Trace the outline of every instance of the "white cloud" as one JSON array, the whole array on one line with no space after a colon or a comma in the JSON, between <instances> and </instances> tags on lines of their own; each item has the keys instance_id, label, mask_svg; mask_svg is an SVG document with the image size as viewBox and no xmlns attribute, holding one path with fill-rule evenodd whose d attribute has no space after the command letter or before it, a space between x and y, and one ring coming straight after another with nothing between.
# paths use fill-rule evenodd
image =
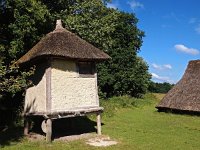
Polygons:
<instances>
[{"instance_id":1,"label":"white cloud","mask_svg":"<svg viewBox=\"0 0 200 150\"><path fill-rule=\"evenodd\" d=\"M151 73L153 79L155 79L162 82L174 83L175 82L168 77L160 76L155 73Z\"/></svg>"},{"instance_id":2,"label":"white cloud","mask_svg":"<svg viewBox=\"0 0 200 150\"><path fill-rule=\"evenodd\" d=\"M141 3L135 0L131 0L133 1L128 1L127 4L130 5L131 9L134 10L137 8L144 8L144 5Z\"/></svg>"},{"instance_id":3,"label":"white cloud","mask_svg":"<svg viewBox=\"0 0 200 150\"><path fill-rule=\"evenodd\" d=\"M156 69L161 70L163 68L161 66L154 63L153 62L152 67Z\"/></svg>"},{"instance_id":4,"label":"white cloud","mask_svg":"<svg viewBox=\"0 0 200 150\"><path fill-rule=\"evenodd\" d=\"M117 9L118 5L118 3L107 3L107 7L110 8Z\"/></svg>"},{"instance_id":5,"label":"white cloud","mask_svg":"<svg viewBox=\"0 0 200 150\"><path fill-rule=\"evenodd\" d=\"M194 31L198 34L200 34L200 19L196 18L190 18L189 23L190 24L197 26L194 28Z\"/></svg>"},{"instance_id":6,"label":"white cloud","mask_svg":"<svg viewBox=\"0 0 200 150\"><path fill-rule=\"evenodd\" d=\"M170 64L166 64L162 66L167 69L172 69L172 66Z\"/></svg>"},{"instance_id":7,"label":"white cloud","mask_svg":"<svg viewBox=\"0 0 200 150\"><path fill-rule=\"evenodd\" d=\"M178 16L176 13L172 12L162 17L164 18L172 20L172 19L176 21L177 22L181 23L181 16Z\"/></svg>"},{"instance_id":8,"label":"white cloud","mask_svg":"<svg viewBox=\"0 0 200 150\"><path fill-rule=\"evenodd\" d=\"M152 77L152 78L159 79L160 79L160 76L155 73L151 73Z\"/></svg>"},{"instance_id":9,"label":"white cloud","mask_svg":"<svg viewBox=\"0 0 200 150\"><path fill-rule=\"evenodd\" d=\"M190 48L189 48L182 44L177 44L174 46L176 50L182 52L193 55L198 55L199 54L199 50L198 49Z\"/></svg>"},{"instance_id":10,"label":"white cloud","mask_svg":"<svg viewBox=\"0 0 200 150\"><path fill-rule=\"evenodd\" d=\"M195 29L195 30L199 35L200 33L200 23Z\"/></svg>"},{"instance_id":11,"label":"white cloud","mask_svg":"<svg viewBox=\"0 0 200 150\"><path fill-rule=\"evenodd\" d=\"M197 18L190 18L189 23L189 24L193 24L197 22Z\"/></svg>"},{"instance_id":12,"label":"white cloud","mask_svg":"<svg viewBox=\"0 0 200 150\"><path fill-rule=\"evenodd\" d=\"M152 65L153 68L159 70L172 69L172 66L170 64L158 65L154 63Z\"/></svg>"}]
</instances>

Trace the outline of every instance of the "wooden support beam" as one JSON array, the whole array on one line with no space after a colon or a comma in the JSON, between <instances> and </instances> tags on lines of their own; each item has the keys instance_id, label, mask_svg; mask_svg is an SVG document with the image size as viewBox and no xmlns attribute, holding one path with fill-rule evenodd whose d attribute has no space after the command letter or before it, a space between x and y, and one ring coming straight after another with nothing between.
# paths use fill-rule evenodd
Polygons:
<instances>
[{"instance_id":1,"label":"wooden support beam","mask_svg":"<svg viewBox=\"0 0 200 150\"><path fill-rule=\"evenodd\" d=\"M97 113L97 134L100 135L101 135L101 118L100 113Z\"/></svg>"},{"instance_id":2,"label":"wooden support beam","mask_svg":"<svg viewBox=\"0 0 200 150\"><path fill-rule=\"evenodd\" d=\"M30 124L30 119L28 117L24 117L24 135L28 135L29 134Z\"/></svg>"},{"instance_id":3,"label":"wooden support beam","mask_svg":"<svg viewBox=\"0 0 200 150\"><path fill-rule=\"evenodd\" d=\"M49 119L47 119L46 124L46 140L47 142L51 142L52 140L52 121L49 117Z\"/></svg>"},{"instance_id":4,"label":"wooden support beam","mask_svg":"<svg viewBox=\"0 0 200 150\"><path fill-rule=\"evenodd\" d=\"M48 62L48 68L46 70L46 74L45 72L46 76L46 110L49 114L51 111L51 103L52 105L51 96L51 59L49 59Z\"/></svg>"}]
</instances>

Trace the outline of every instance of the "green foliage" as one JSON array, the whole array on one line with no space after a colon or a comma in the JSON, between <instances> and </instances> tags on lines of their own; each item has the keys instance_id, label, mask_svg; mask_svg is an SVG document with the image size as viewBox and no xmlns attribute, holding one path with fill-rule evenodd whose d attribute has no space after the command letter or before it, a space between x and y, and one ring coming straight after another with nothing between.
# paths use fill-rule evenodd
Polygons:
<instances>
[{"instance_id":1,"label":"green foliage","mask_svg":"<svg viewBox=\"0 0 200 150\"><path fill-rule=\"evenodd\" d=\"M2 53L1 57L8 61L6 61L6 62L10 61L14 59L18 59L21 56L34 45L36 41L38 41L44 32L45 26L44 26L49 14L48 10L47 10L45 5L41 5L43 4L34 0L28 0L30 1L22 0L17 0L13 1L11 0L7 0L6 3L2 9L0 9L0 13L1 29L0 27L1 35L0 40L4 42L1 42L1 50L6 53Z\"/></svg>"},{"instance_id":2,"label":"green foliage","mask_svg":"<svg viewBox=\"0 0 200 150\"><path fill-rule=\"evenodd\" d=\"M16 59L17 59L30 49L35 43L43 35L41 31L47 28L44 28L44 23L46 19L45 16L49 12L45 7L47 6L42 5L41 2L37 2L33 0L28 1L24 0L18 0L14 1L8 0L0 6L0 119L1 117L0 125L10 124L14 120L18 117L21 108L20 107L22 103L22 91L32 83L26 79L31 76L34 72L34 68L26 70L20 70L14 63Z\"/></svg>"},{"instance_id":3,"label":"green foliage","mask_svg":"<svg viewBox=\"0 0 200 150\"><path fill-rule=\"evenodd\" d=\"M151 82L148 89L150 92L157 93L167 93L174 85L175 84L166 83L168 82L160 83L156 83L152 81Z\"/></svg>"},{"instance_id":4,"label":"green foliage","mask_svg":"<svg viewBox=\"0 0 200 150\"><path fill-rule=\"evenodd\" d=\"M5 92L7 93L16 94L14 93L19 92L25 89L32 84L31 83L31 82L26 79L31 76L34 72L34 68L31 68L31 70L27 72L23 71L23 72L19 70L17 66L13 65L9 65L8 67L1 65L0 68L0 96L3 96Z\"/></svg>"},{"instance_id":5,"label":"green foliage","mask_svg":"<svg viewBox=\"0 0 200 150\"><path fill-rule=\"evenodd\" d=\"M13 96L28 86L29 82L27 79L33 72L33 70L20 70L15 66L11 65L11 62L18 59L30 49L46 34L54 29L56 19L62 19L64 26L69 30L77 34L82 38L108 53L112 58L111 60L98 65L98 80L101 93L106 97L126 95L141 97L147 90L149 83L150 77L147 64L139 57L137 55L142 44L142 39L144 36L144 32L137 28L137 24L138 20L135 15L108 8L105 5L109 0L58 0L51 1L47 0L5 0L0 5L0 82L0 96L2 97Z\"/></svg>"},{"instance_id":6,"label":"green foliage","mask_svg":"<svg viewBox=\"0 0 200 150\"><path fill-rule=\"evenodd\" d=\"M135 98L131 98L128 96L121 96L117 97L113 97L105 100L105 99L100 100L100 105L104 108L104 112L107 112L102 114L104 115L102 116L112 117L115 113L117 111L122 108L132 108L134 106L135 102Z\"/></svg>"},{"instance_id":7,"label":"green foliage","mask_svg":"<svg viewBox=\"0 0 200 150\"><path fill-rule=\"evenodd\" d=\"M0 119L0 126L8 125L12 125L16 123L17 122L13 122L14 120L18 120L19 116L20 118L20 113L22 109L22 104L23 102L21 96L22 96L22 92L20 91L25 91L26 88L32 84L27 78L31 76L34 72L34 68L32 68L28 71L20 71L15 65L3 66L5 65L0 65Z\"/></svg>"},{"instance_id":8,"label":"green foliage","mask_svg":"<svg viewBox=\"0 0 200 150\"><path fill-rule=\"evenodd\" d=\"M20 71L19 68L13 65L14 61L28 51L42 35L41 32L44 28L44 23L46 20L45 15L47 15L48 11L45 6L41 2L37 2L33 0L28 1L24 0L18 0L14 1L10 0L7 0L3 6L1 6L0 13L0 34L1 32L0 41L0 81L1 81L0 86L0 94L1 96L6 93L11 93L13 94L20 91L28 86L29 82L25 79L34 73L32 68L30 72Z\"/></svg>"},{"instance_id":9,"label":"green foliage","mask_svg":"<svg viewBox=\"0 0 200 150\"><path fill-rule=\"evenodd\" d=\"M99 86L102 92L106 97L125 95L129 95L139 97L146 92L147 88L149 84L150 76L148 72L148 67L142 58L138 57L137 54L142 44L142 38L145 33L137 28L137 23L138 21L134 14L130 14L118 11L119 10L109 9L104 6L101 1L91 0L93 1L83 1L73 7L71 7L70 11L66 10L67 9L60 11L70 13L66 16L63 16L63 20L69 29L96 46L108 53L112 58L109 62L102 63L98 65L98 80ZM69 12L76 12L75 14Z\"/></svg>"},{"instance_id":10,"label":"green foliage","mask_svg":"<svg viewBox=\"0 0 200 150\"><path fill-rule=\"evenodd\" d=\"M100 102L101 106L105 108L104 109L105 113L102 114L107 117L113 117L116 112L117 111L123 108L132 108L130 109L138 108L142 108L142 107L150 105L158 101L155 101L156 97L154 94L148 93L149 94L145 94L143 98L136 98L128 96L122 96L114 97L107 99L101 99Z\"/></svg>"},{"instance_id":11,"label":"green foliage","mask_svg":"<svg viewBox=\"0 0 200 150\"><path fill-rule=\"evenodd\" d=\"M69 0L71 1L57 0L51 2L47 0L39 0L41 1L32 0L28 1L24 0L15 0L17 1L7 0L4 5L1 6L0 13L1 26L0 29L1 34L0 38L1 42L0 47L1 59L1 63L4 63L7 69L9 63L14 59L17 59L24 54L45 34L52 30L56 19L61 18L66 28L67 28L89 42L108 53L113 59L98 66L99 76L98 75L99 82L99 86L102 92L107 97L115 95L122 95L126 94L139 97L146 92L149 82L150 76L148 73L148 66L137 54L142 44L142 39L145 33L137 28L137 23L138 21L134 14L127 13L105 7L106 1L104 3L100 0L88 0L84 1L80 0Z\"/></svg>"}]
</instances>

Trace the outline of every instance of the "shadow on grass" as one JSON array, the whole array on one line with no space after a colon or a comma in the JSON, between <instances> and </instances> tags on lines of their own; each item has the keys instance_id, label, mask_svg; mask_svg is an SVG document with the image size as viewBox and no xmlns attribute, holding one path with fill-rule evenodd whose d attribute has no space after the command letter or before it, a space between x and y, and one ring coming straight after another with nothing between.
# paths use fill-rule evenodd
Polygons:
<instances>
[{"instance_id":1,"label":"shadow on grass","mask_svg":"<svg viewBox=\"0 0 200 150\"><path fill-rule=\"evenodd\" d=\"M96 126L96 122L92 120L85 116L86 117L79 117L69 118L57 119L53 120L52 125L52 133L53 131L52 139L56 139L61 137L73 135L80 135L86 133L90 133L97 132ZM42 130L41 128L41 124L43 120L43 118L34 118L34 123L33 127L31 131L33 133L39 134L45 136L45 134ZM102 125L104 125L103 123Z\"/></svg>"},{"instance_id":2,"label":"shadow on grass","mask_svg":"<svg viewBox=\"0 0 200 150\"><path fill-rule=\"evenodd\" d=\"M54 127L53 133L53 137L54 139L59 138L64 136L75 135L80 135L80 134L96 132L96 127L95 129L96 124L97 123L93 121L86 117L77 117L75 118L62 119L60 121L59 119L54 121L53 124L53 129Z\"/></svg>"},{"instance_id":3,"label":"shadow on grass","mask_svg":"<svg viewBox=\"0 0 200 150\"><path fill-rule=\"evenodd\" d=\"M96 126L96 122L92 120L87 117L73 117L75 118L71 118L59 119L53 120L52 127L53 134L52 139L56 139L67 136L76 135L80 135L86 133L92 133L97 132ZM0 130L0 148L11 145L12 142L20 142L20 140L24 137L23 132L23 127L14 127L10 128L5 128L2 130ZM30 131L31 133L45 136L45 133L42 131L41 126L43 119L42 117L34 117L36 118L32 118L33 122L32 128ZM102 125L104 125L103 122Z\"/></svg>"},{"instance_id":4,"label":"shadow on grass","mask_svg":"<svg viewBox=\"0 0 200 150\"><path fill-rule=\"evenodd\" d=\"M23 127L12 127L8 128L4 128L4 129L0 131L0 148L6 146L10 145L12 141L13 142L19 142L21 138L22 140L23 136Z\"/></svg>"}]
</instances>

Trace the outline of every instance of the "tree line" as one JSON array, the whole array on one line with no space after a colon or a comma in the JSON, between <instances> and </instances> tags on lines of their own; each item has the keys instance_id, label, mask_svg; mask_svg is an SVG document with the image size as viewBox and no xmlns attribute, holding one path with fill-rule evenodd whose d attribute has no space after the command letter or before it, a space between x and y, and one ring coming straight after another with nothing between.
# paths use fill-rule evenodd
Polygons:
<instances>
[{"instance_id":1,"label":"tree line","mask_svg":"<svg viewBox=\"0 0 200 150\"><path fill-rule=\"evenodd\" d=\"M174 85L175 84L171 84L166 82L162 83L158 83L151 81L148 89L150 91L148 92L157 93L167 93Z\"/></svg>"}]
</instances>

